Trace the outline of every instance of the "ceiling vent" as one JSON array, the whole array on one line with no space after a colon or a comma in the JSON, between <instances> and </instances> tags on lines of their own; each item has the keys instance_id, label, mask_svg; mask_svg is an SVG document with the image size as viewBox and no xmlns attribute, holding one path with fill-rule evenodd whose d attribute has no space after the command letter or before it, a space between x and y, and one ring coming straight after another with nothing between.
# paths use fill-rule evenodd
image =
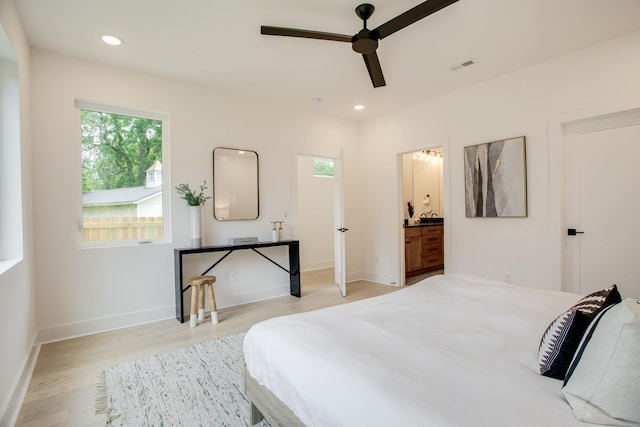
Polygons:
<instances>
[{"instance_id":1,"label":"ceiling vent","mask_svg":"<svg viewBox=\"0 0 640 427\"><path fill-rule=\"evenodd\" d=\"M476 63L475 59L471 59L473 58L469 59L468 59L460 63L454 65L449 68L453 71L454 71L458 70L462 68L468 67Z\"/></svg>"}]
</instances>

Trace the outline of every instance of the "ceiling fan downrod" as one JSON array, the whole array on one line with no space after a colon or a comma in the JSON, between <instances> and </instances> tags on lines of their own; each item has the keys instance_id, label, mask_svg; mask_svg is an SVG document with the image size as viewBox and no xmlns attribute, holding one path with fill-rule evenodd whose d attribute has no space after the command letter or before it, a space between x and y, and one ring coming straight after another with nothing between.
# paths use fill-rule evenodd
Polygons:
<instances>
[{"instance_id":1,"label":"ceiling fan downrod","mask_svg":"<svg viewBox=\"0 0 640 427\"><path fill-rule=\"evenodd\" d=\"M373 13L375 9L373 5L365 3L356 7L355 11L358 17L360 17L363 21L363 29L353 36L352 41L352 49L356 52L362 54L369 54L375 52L378 46L378 38L375 33L367 29L367 20Z\"/></svg>"}]
</instances>

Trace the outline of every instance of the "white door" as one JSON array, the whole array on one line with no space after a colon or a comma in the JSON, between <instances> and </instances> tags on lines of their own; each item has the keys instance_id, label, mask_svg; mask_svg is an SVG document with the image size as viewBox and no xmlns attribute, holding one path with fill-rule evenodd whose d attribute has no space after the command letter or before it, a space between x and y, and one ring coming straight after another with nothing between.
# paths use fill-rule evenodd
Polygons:
<instances>
[{"instance_id":1,"label":"white door","mask_svg":"<svg viewBox=\"0 0 640 427\"><path fill-rule=\"evenodd\" d=\"M640 253L640 194L637 189L640 182L640 117L620 121L620 117L565 127L565 221L567 228L565 235L565 287L567 291L585 294L601 289L613 283L617 284L623 297L640 297L640 263L637 258Z\"/></svg>"},{"instance_id":2,"label":"white door","mask_svg":"<svg viewBox=\"0 0 640 427\"><path fill-rule=\"evenodd\" d=\"M335 238L334 242L335 246L334 252L335 260L335 281L342 295L346 297L346 271L345 236L347 229L345 225L344 204L343 171L343 153L341 149L338 157L334 159L334 222L335 230L334 232Z\"/></svg>"}]
</instances>

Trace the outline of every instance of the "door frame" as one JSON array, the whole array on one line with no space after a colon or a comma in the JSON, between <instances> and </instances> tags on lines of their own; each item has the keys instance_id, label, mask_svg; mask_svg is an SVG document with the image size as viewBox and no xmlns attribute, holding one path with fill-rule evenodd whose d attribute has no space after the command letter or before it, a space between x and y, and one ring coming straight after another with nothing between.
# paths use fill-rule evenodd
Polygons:
<instances>
[{"instance_id":1,"label":"door frame","mask_svg":"<svg viewBox=\"0 0 640 427\"><path fill-rule=\"evenodd\" d=\"M334 201L333 208L334 228L334 279L343 297L347 297L346 280L346 230L345 208L344 191L344 151L340 150L338 157L334 158L334 188L333 195Z\"/></svg>"},{"instance_id":2,"label":"door frame","mask_svg":"<svg viewBox=\"0 0 640 427\"><path fill-rule=\"evenodd\" d=\"M334 160L341 156L343 160L343 169L344 167L344 160L343 151L341 148L337 154L329 154L311 153L304 151L291 150L291 174L292 178L291 183L291 198L292 202L291 207L291 223L293 239L298 240L299 236L298 224L299 218L298 201L298 157L302 156L306 157L317 158L332 159ZM346 261L347 248L346 239L345 240L343 255L346 275L347 262ZM334 214L339 207L334 202ZM344 178L342 181L342 192L344 195ZM334 236L332 236L330 241L334 242ZM334 198L337 190L334 187ZM335 251L335 242L334 245L334 257L336 256ZM345 210L345 206L343 204L343 210ZM338 291L342 291L340 287ZM346 289L346 282L345 284L345 291Z\"/></svg>"},{"instance_id":3,"label":"door frame","mask_svg":"<svg viewBox=\"0 0 640 427\"><path fill-rule=\"evenodd\" d=\"M640 111L640 105L636 103L621 103L617 105L601 106L552 116L549 121L548 127L549 143L548 156L549 177L548 184L549 204L548 208L549 228L549 246L548 250L549 262L549 275L548 279L550 284L556 284L556 290L566 291L565 275L566 263L564 249L566 229L565 206L565 142L564 127L572 124L633 113Z\"/></svg>"},{"instance_id":4,"label":"door frame","mask_svg":"<svg viewBox=\"0 0 640 427\"><path fill-rule=\"evenodd\" d=\"M396 224L399 224L398 233L399 260L398 265L398 286L404 286L406 281L405 260L405 242L403 222L404 218L405 204L403 188L403 155L429 149L441 148L443 156L443 165L442 201L444 216L443 232L444 260L444 272L447 274L451 250L451 225L450 192L450 173L449 175L450 165L449 159L450 155L448 138L443 138L442 140L425 143L423 148L414 148L404 151L396 153L397 185L398 190L397 193L398 199L396 205L399 207L397 211Z\"/></svg>"}]
</instances>

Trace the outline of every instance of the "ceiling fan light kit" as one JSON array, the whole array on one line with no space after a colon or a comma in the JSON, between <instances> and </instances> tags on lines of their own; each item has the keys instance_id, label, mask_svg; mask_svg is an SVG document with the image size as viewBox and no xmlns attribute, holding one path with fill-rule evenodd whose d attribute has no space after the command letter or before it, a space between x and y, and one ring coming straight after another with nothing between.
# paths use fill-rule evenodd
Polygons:
<instances>
[{"instance_id":1,"label":"ceiling fan light kit","mask_svg":"<svg viewBox=\"0 0 640 427\"><path fill-rule=\"evenodd\" d=\"M380 40L458 1L459 0L428 0L401 14L372 30L367 29L367 22L376 8L371 4L365 3L356 7L355 11L357 16L363 20L363 29L352 36L308 30L267 26L261 26L261 35L271 35L307 38L333 41L350 42L354 51L362 55L374 88L386 85L381 66L376 51Z\"/></svg>"}]
</instances>

